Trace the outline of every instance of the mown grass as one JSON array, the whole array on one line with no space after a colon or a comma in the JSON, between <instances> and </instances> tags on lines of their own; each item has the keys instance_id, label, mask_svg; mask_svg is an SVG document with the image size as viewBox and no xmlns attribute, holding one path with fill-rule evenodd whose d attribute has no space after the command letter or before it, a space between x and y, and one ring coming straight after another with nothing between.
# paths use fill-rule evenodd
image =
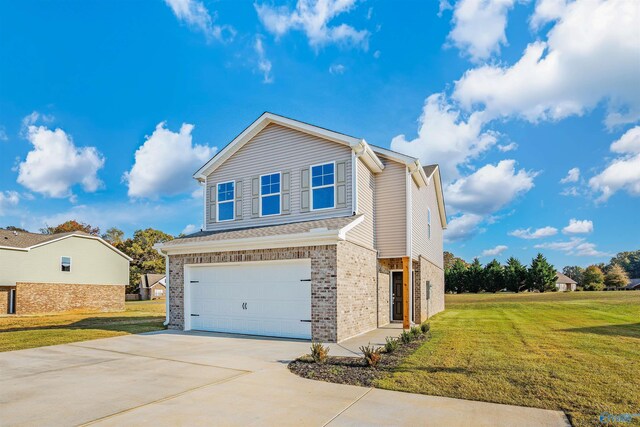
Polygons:
<instances>
[{"instance_id":1,"label":"mown grass","mask_svg":"<svg viewBox=\"0 0 640 427\"><path fill-rule=\"evenodd\" d=\"M446 311L431 319L433 339L422 346L389 376L379 381L376 385L387 389L564 411L575 426L599 425L599 414L640 413L640 292L579 292L575 293L452 295L446 297ZM632 422L619 425L640 425L640 418L634 418Z\"/></svg>"},{"instance_id":2,"label":"mown grass","mask_svg":"<svg viewBox=\"0 0 640 427\"><path fill-rule=\"evenodd\" d=\"M148 332L163 329L163 322L165 318L165 301L135 301L126 303L126 311L114 313L68 313L52 315L24 316L10 316L0 317L0 352L68 343L115 336Z\"/></svg>"}]
</instances>

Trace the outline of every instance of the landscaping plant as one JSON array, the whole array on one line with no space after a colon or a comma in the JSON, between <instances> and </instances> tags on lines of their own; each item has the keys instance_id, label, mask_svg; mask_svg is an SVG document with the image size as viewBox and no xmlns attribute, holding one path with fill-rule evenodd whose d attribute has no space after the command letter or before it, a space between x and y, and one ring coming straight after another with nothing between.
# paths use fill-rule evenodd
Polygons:
<instances>
[{"instance_id":1,"label":"landscaping plant","mask_svg":"<svg viewBox=\"0 0 640 427\"><path fill-rule=\"evenodd\" d=\"M369 346L364 346L360 347L360 351L363 353L364 359L367 365L371 367L376 367L381 359L381 347L375 347L371 345L367 345Z\"/></svg>"},{"instance_id":2,"label":"landscaping plant","mask_svg":"<svg viewBox=\"0 0 640 427\"><path fill-rule=\"evenodd\" d=\"M391 353L397 349L399 345L399 343L398 339L391 337L386 337L386 341L385 348L386 353Z\"/></svg>"},{"instance_id":3,"label":"landscaping plant","mask_svg":"<svg viewBox=\"0 0 640 427\"><path fill-rule=\"evenodd\" d=\"M407 344L413 341L413 336L410 331L406 330L402 332L400 336L400 341L401 339L402 343Z\"/></svg>"},{"instance_id":4,"label":"landscaping plant","mask_svg":"<svg viewBox=\"0 0 640 427\"><path fill-rule=\"evenodd\" d=\"M430 323L426 322L425 322L420 325L420 330L421 328L422 333L426 335L430 330Z\"/></svg>"},{"instance_id":5,"label":"landscaping plant","mask_svg":"<svg viewBox=\"0 0 640 427\"><path fill-rule=\"evenodd\" d=\"M410 330L410 334L412 335L413 339L417 339L422 333L421 328L418 326L412 326Z\"/></svg>"},{"instance_id":6,"label":"landscaping plant","mask_svg":"<svg viewBox=\"0 0 640 427\"><path fill-rule=\"evenodd\" d=\"M315 363L323 364L327 361L329 350L329 348L321 343L317 342L313 342L311 346L311 355Z\"/></svg>"}]
</instances>

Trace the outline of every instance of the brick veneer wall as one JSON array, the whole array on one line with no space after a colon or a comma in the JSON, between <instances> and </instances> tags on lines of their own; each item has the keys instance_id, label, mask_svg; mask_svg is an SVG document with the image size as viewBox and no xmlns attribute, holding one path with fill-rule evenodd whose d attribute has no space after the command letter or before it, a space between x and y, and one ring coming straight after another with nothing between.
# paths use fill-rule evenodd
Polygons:
<instances>
[{"instance_id":1,"label":"brick veneer wall","mask_svg":"<svg viewBox=\"0 0 640 427\"><path fill-rule=\"evenodd\" d=\"M390 323L390 274L387 272L378 272L378 327L386 325Z\"/></svg>"},{"instance_id":2,"label":"brick veneer wall","mask_svg":"<svg viewBox=\"0 0 640 427\"><path fill-rule=\"evenodd\" d=\"M190 264L199 264L233 262L243 262L296 259L311 259L311 287L312 339L318 341L327 341L334 342L338 340L337 319L337 275L336 271L337 259L337 247L333 245L323 245L292 248L281 248L254 250L171 255L169 255L169 328L184 330L184 266Z\"/></svg>"},{"instance_id":3,"label":"brick veneer wall","mask_svg":"<svg viewBox=\"0 0 640 427\"><path fill-rule=\"evenodd\" d=\"M341 241L337 245L337 340L340 341L376 328L378 323L378 317L377 252L347 241Z\"/></svg>"},{"instance_id":4,"label":"brick veneer wall","mask_svg":"<svg viewBox=\"0 0 640 427\"><path fill-rule=\"evenodd\" d=\"M9 303L9 292L12 287L0 287L0 314L6 314L8 313Z\"/></svg>"},{"instance_id":5,"label":"brick veneer wall","mask_svg":"<svg viewBox=\"0 0 640 427\"><path fill-rule=\"evenodd\" d=\"M28 314L51 313L77 310L106 312L125 311L125 286L116 284L110 285L75 284L29 283L18 282L16 286L16 299L15 306L17 315Z\"/></svg>"},{"instance_id":6,"label":"brick veneer wall","mask_svg":"<svg viewBox=\"0 0 640 427\"><path fill-rule=\"evenodd\" d=\"M431 285L430 299L426 301L426 312L424 316L423 321L445 309L444 290L444 272L445 271L422 256L419 261L421 282L424 286L428 280ZM426 289L423 289L424 299L426 299Z\"/></svg>"}]
</instances>

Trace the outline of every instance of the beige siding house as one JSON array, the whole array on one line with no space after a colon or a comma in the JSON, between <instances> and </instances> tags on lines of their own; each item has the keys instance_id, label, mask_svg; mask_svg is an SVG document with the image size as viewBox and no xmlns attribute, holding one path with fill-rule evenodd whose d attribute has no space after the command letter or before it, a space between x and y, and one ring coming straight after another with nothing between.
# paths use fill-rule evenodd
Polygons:
<instances>
[{"instance_id":1,"label":"beige siding house","mask_svg":"<svg viewBox=\"0 0 640 427\"><path fill-rule=\"evenodd\" d=\"M391 322L419 323L444 309L444 285L442 235L446 220L439 168L435 165L423 167L416 158L369 145L364 139L349 136L266 112L193 175L204 187L204 230L157 246L167 260L167 323L170 328L298 338L338 342Z\"/></svg>"},{"instance_id":2,"label":"beige siding house","mask_svg":"<svg viewBox=\"0 0 640 427\"><path fill-rule=\"evenodd\" d=\"M48 313L75 310L106 311L124 311L124 292L129 280L129 263L131 259L100 238L79 232L45 235L0 229L0 313L23 314Z\"/></svg>"}]
</instances>

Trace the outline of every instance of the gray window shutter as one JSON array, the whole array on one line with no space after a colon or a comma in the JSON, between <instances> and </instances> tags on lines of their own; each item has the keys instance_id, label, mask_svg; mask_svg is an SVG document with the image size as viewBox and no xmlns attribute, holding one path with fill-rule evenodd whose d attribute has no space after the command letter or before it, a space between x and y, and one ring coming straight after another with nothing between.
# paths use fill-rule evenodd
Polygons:
<instances>
[{"instance_id":1,"label":"gray window shutter","mask_svg":"<svg viewBox=\"0 0 640 427\"><path fill-rule=\"evenodd\" d=\"M289 171L283 171L281 177L281 214L290 214L290 199L291 179L291 175Z\"/></svg>"},{"instance_id":2,"label":"gray window shutter","mask_svg":"<svg viewBox=\"0 0 640 427\"><path fill-rule=\"evenodd\" d=\"M346 161L336 162L336 208L342 208L346 207Z\"/></svg>"},{"instance_id":3,"label":"gray window shutter","mask_svg":"<svg viewBox=\"0 0 640 427\"><path fill-rule=\"evenodd\" d=\"M208 191L209 193L209 220L216 222L216 185L214 184L213 186L209 187Z\"/></svg>"},{"instance_id":4,"label":"gray window shutter","mask_svg":"<svg viewBox=\"0 0 640 427\"><path fill-rule=\"evenodd\" d=\"M306 168L301 170L301 177L300 184L301 192L300 194L301 204L300 208L301 212L308 212L310 209L310 180L309 176L310 172L308 168Z\"/></svg>"},{"instance_id":5,"label":"gray window shutter","mask_svg":"<svg viewBox=\"0 0 640 427\"><path fill-rule=\"evenodd\" d=\"M242 180L240 180L235 182L235 220L242 220L243 209L242 198L243 188L243 184Z\"/></svg>"},{"instance_id":6,"label":"gray window shutter","mask_svg":"<svg viewBox=\"0 0 640 427\"><path fill-rule=\"evenodd\" d=\"M260 188L259 177L252 177L251 194L251 217L259 217L259 202Z\"/></svg>"}]
</instances>

